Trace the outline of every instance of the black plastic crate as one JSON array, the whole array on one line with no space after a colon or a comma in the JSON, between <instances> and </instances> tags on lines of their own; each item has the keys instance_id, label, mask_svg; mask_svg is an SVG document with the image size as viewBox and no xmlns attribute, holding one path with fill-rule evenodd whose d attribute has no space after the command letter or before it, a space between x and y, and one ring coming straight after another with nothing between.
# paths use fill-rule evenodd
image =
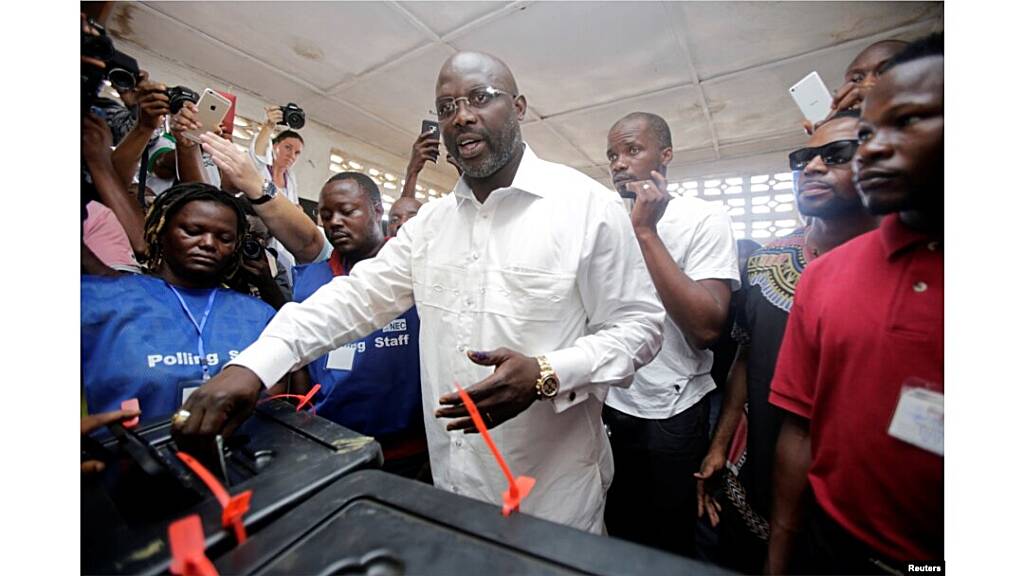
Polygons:
<instances>
[{"instance_id":1,"label":"black plastic crate","mask_svg":"<svg viewBox=\"0 0 1024 576\"><path fill-rule=\"evenodd\" d=\"M82 479L82 571L86 574L156 574L168 571L170 558L167 529L172 522L191 514L198 514L202 520L208 556L212 559L236 546L234 533L221 527L222 507L206 487L176 456L168 419L111 437L101 443L110 458L103 473ZM219 478L231 495L252 489L252 501L243 521L250 538L272 521L347 474L360 469L379 467L383 457L379 445L370 438L307 412L296 412L293 405L277 400L259 405L253 415L227 441L225 464L229 481L225 483L219 466L205 466Z\"/></svg>"},{"instance_id":2,"label":"black plastic crate","mask_svg":"<svg viewBox=\"0 0 1024 576\"><path fill-rule=\"evenodd\" d=\"M522 514L503 517L499 507L382 472L370 470L354 473L335 483L279 519L244 544L213 560L220 574L285 575L372 575L531 574L639 574L646 575L730 574L715 566L612 538L600 536Z\"/></svg>"}]
</instances>

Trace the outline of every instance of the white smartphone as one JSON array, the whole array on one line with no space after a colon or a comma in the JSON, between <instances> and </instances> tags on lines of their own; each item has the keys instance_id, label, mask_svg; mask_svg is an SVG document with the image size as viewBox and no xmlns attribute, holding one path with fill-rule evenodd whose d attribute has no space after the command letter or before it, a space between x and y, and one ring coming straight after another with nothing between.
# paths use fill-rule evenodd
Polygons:
<instances>
[{"instance_id":1,"label":"white smartphone","mask_svg":"<svg viewBox=\"0 0 1024 576\"><path fill-rule=\"evenodd\" d=\"M185 137L195 142L199 142L199 135L205 132L213 132L223 120L230 108L231 104L230 100L207 87L203 92L199 100L196 105L198 109L197 119L202 126L202 130L189 130L184 133Z\"/></svg>"},{"instance_id":2,"label":"white smartphone","mask_svg":"<svg viewBox=\"0 0 1024 576\"><path fill-rule=\"evenodd\" d=\"M805 117L813 124L825 119L831 111L833 97L816 71L814 71L803 78L789 89L791 95Z\"/></svg>"}]
</instances>

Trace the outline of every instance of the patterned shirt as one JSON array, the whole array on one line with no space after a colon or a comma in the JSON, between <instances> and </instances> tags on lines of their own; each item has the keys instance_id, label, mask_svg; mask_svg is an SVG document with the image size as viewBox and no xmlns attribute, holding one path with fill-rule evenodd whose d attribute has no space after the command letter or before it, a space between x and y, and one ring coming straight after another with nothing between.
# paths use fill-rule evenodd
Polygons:
<instances>
[{"instance_id":1,"label":"patterned shirt","mask_svg":"<svg viewBox=\"0 0 1024 576\"><path fill-rule=\"evenodd\" d=\"M808 262L805 246L807 226L782 238L769 243L751 255L747 263L747 277L732 336L748 348L747 382L748 402L748 423L747 456L740 475L748 494L747 499L756 512L767 518L770 510L772 489L772 471L775 445L781 421L781 413L767 402L774 370L797 284Z\"/></svg>"}]
</instances>

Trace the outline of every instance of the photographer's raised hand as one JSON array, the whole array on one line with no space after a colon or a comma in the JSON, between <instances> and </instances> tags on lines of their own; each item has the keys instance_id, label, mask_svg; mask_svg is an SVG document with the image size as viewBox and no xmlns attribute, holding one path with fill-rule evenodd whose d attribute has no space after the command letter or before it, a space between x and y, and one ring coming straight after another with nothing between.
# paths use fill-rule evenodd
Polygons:
<instances>
[{"instance_id":1,"label":"photographer's raised hand","mask_svg":"<svg viewBox=\"0 0 1024 576\"><path fill-rule=\"evenodd\" d=\"M111 149L112 141L112 134L105 121L90 112L83 120L82 131L82 153L100 202L113 212L127 235L134 252L139 257L145 255L147 248L144 238L144 217L141 207L130 194L114 168Z\"/></svg>"},{"instance_id":2,"label":"photographer's raised hand","mask_svg":"<svg viewBox=\"0 0 1024 576\"><path fill-rule=\"evenodd\" d=\"M112 135L107 123L92 112L83 118L82 131L82 153L87 165L91 171L106 167L111 161Z\"/></svg>"},{"instance_id":3,"label":"photographer's raised hand","mask_svg":"<svg viewBox=\"0 0 1024 576\"><path fill-rule=\"evenodd\" d=\"M164 84L146 80L139 84L136 89L139 112L138 125L152 133L160 128L164 120L165 115L170 114L170 107Z\"/></svg>"},{"instance_id":4,"label":"photographer's raised hand","mask_svg":"<svg viewBox=\"0 0 1024 576\"><path fill-rule=\"evenodd\" d=\"M200 142L215 164L230 179L234 186L252 200L262 195L263 179L247 154L238 150L230 141L207 132L200 135Z\"/></svg>"}]
</instances>

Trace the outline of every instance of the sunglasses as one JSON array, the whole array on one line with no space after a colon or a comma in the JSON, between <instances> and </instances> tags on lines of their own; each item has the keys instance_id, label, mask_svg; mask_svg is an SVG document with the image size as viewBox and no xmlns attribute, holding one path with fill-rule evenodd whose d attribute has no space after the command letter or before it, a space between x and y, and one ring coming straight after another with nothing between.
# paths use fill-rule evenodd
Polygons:
<instances>
[{"instance_id":1,"label":"sunglasses","mask_svg":"<svg viewBox=\"0 0 1024 576\"><path fill-rule=\"evenodd\" d=\"M859 144L857 140L839 140L820 147L811 147L799 149L789 154L790 168L795 171L801 171L816 157L820 156L825 164L829 166L843 164L850 162L855 154Z\"/></svg>"}]
</instances>

